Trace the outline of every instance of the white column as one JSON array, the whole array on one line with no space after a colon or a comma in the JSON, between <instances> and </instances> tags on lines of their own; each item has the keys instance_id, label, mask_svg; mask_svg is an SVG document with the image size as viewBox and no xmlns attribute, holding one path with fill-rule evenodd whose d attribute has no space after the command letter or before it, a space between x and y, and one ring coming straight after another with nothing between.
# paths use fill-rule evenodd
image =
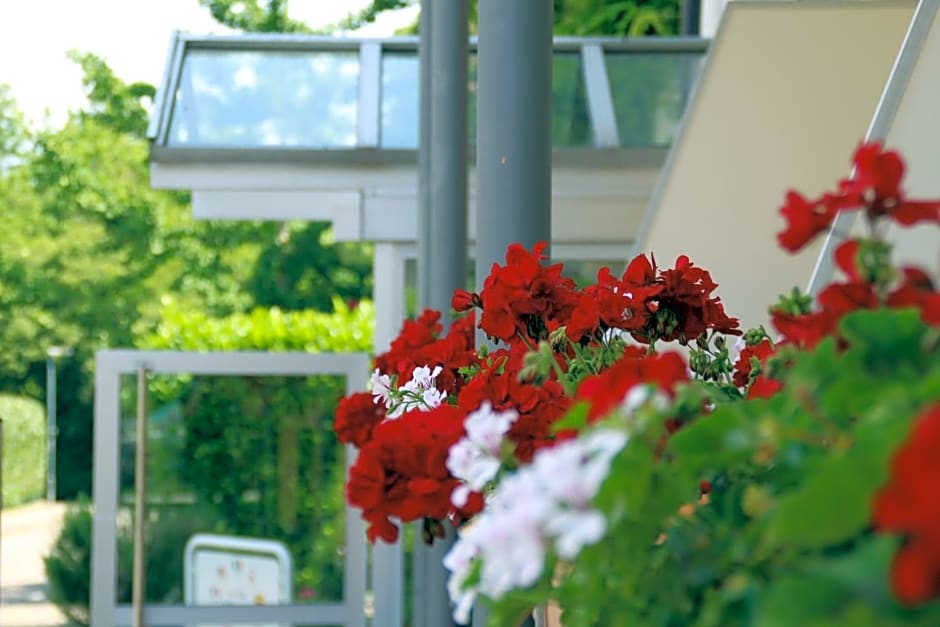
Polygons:
<instances>
[{"instance_id":1,"label":"white column","mask_svg":"<svg viewBox=\"0 0 940 627\"><path fill-rule=\"evenodd\" d=\"M405 245L385 242L376 242L374 246L373 274L374 278L373 297L376 317L373 346L376 354L386 351L400 329L405 316L405 279L404 266L406 251ZM374 597L374 610L373 627L402 627L403 617L403 554L401 540L392 546L379 540L372 549L371 586Z\"/></svg>"},{"instance_id":2,"label":"white column","mask_svg":"<svg viewBox=\"0 0 940 627\"><path fill-rule=\"evenodd\" d=\"M700 25L699 32L701 37L710 39L714 37L720 23L725 6L728 0L701 0L700 17Z\"/></svg>"}]
</instances>

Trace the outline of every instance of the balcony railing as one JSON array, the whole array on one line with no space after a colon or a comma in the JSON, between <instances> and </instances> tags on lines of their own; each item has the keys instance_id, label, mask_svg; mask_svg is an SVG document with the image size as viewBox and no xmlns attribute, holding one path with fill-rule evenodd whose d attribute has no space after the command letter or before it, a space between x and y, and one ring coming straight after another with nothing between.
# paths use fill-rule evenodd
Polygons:
<instances>
[{"instance_id":1,"label":"balcony railing","mask_svg":"<svg viewBox=\"0 0 940 627\"><path fill-rule=\"evenodd\" d=\"M194 36L179 34L174 37L149 132L155 157L170 159L222 153L233 156L246 150L269 156L326 151L330 154L367 149L411 153L416 149L418 137L419 64L416 38L360 39L283 35ZM574 148L643 149L667 147L673 139L709 42L694 38L609 39L605 38L557 38L554 44L552 135L556 149ZM476 42L471 40L469 66L469 138L472 146L476 133Z\"/></svg>"}]
</instances>

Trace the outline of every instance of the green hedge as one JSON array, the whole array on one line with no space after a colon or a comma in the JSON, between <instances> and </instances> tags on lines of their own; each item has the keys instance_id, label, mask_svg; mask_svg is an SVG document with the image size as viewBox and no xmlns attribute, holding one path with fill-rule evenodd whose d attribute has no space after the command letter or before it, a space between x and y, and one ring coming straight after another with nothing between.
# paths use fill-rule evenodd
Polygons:
<instances>
[{"instance_id":1,"label":"green hedge","mask_svg":"<svg viewBox=\"0 0 940 627\"><path fill-rule=\"evenodd\" d=\"M4 508L22 504L41 497L45 494L46 486L47 452L47 438L46 417L44 409L40 403L32 398L8 395L0 395L0 417L3 421L3 449L2 470L3 476L2 499Z\"/></svg>"}]
</instances>

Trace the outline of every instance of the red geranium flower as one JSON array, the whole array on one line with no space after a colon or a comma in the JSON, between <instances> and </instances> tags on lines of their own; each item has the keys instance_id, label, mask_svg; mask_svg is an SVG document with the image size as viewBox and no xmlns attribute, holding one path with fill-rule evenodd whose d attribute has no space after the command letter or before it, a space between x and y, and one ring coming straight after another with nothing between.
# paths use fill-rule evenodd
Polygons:
<instances>
[{"instance_id":1,"label":"red geranium flower","mask_svg":"<svg viewBox=\"0 0 940 627\"><path fill-rule=\"evenodd\" d=\"M349 504L363 510L363 517L369 524L367 535L373 543L378 537L392 543L398 538L398 529L390 520L393 516L406 523L423 518L441 519L451 516L463 516L475 513L466 510L456 511L450 500L458 481L450 475L445 463L450 447L464 435L463 423L464 413L454 406L442 405L428 412L415 411L407 413L399 419L382 422L373 430L372 439L364 445L351 469L346 493ZM483 503L477 499L472 503L478 507Z\"/></svg>"},{"instance_id":2,"label":"red geranium flower","mask_svg":"<svg viewBox=\"0 0 940 627\"><path fill-rule=\"evenodd\" d=\"M376 404L371 393L355 393L341 399L336 410L334 422L334 429L340 442L354 445L361 448L371 437L374 427L383 421L386 416L385 407L380 403Z\"/></svg>"},{"instance_id":3,"label":"red geranium flower","mask_svg":"<svg viewBox=\"0 0 940 627\"><path fill-rule=\"evenodd\" d=\"M564 394L564 389L558 381L551 380L538 384L524 383L519 381L517 368L512 367L515 361L508 351L500 350L493 354L491 362L484 368L464 387L458 398L458 406L465 414L477 410L484 401L489 402L495 411L515 410L519 415L507 433L507 439L515 445L514 456L523 463L530 463L536 450L552 445L555 440L552 431L553 424L567 412L572 400Z\"/></svg>"},{"instance_id":4,"label":"red geranium flower","mask_svg":"<svg viewBox=\"0 0 940 627\"><path fill-rule=\"evenodd\" d=\"M628 285L626 276L631 272L630 268L620 280L613 276L607 267L602 268L597 274L597 283L585 288L568 322L566 330L567 337L573 341L578 341L583 337L597 330L616 329L628 331L638 331L643 328L650 314L646 306L646 301L662 290L662 286L655 284L652 280L647 287L640 287L645 281L646 275L642 271L637 275L635 266L631 264L636 280Z\"/></svg>"},{"instance_id":5,"label":"red geranium flower","mask_svg":"<svg viewBox=\"0 0 940 627\"><path fill-rule=\"evenodd\" d=\"M892 566L891 581L894 593L901 602L910 605L917 605L940 595L940 495L940 456L936 455L940 447L940 403L934 403L919 415L909 436L892 458L889 482L876 496L873 509L873 523L879 531L905 534L906 542L896 555Z\"/></svg>"},{"instance_id":6,"label":"red geranium flower","mask_svg":"<svg viewBox=\"0 0 940 627\"><path fill-rule=\"evenodd\" d=\"M696 338L709 329L732 335L740 335L738 319L728 317L719 298L711 295L717 287L707 271L696 266L684 255L677 257L674 268L660 271L657 277L655 259L651 262L643 255L639 255L630 263L623 277L625 288L631 293L635 291L642 297L648 314L643 328L632 333L633 337L639 341L649 343L659 340L666 341L678 340L682 345Z\"/></svg>"},{"instance_id":7,"label":"red geranium flower","mask_svg":"<svg viewBox=\"0 0 940 627\"><path fill-rule=\"evenodd\" d=\"M478 359L475 350L475 316L471 314L453 321L446 337L439 337L443 327L440 323L441 312L426 310L417 320L405 322L401 331L387 352L375 357L375 366L382 374L397 375L400 384L410 379L415 368L425 366L432 368L441 366L442 370L436 382L438 388L450 394L458 393L462 380L458 370L475 363Z\"/></svg>"},{"instance_id":8,"label":"red geranium flower","mask_svg":"<svg viewBox=\"0 0 940 627\"><path fill-rule=\"evenodd\" d=\"M887 297L887 306L892 307L915 307L920 310L922 318L927 325L940 326L940 296L928 274L919 268L909 266L902 268L902 283Z\"/></svg>"},{"instance_id":9,"label":"red geranium flower","mask_svg":"<svg viewBox=\"0 0 940 627\"><path fill-rule=\"evenodd\" d=\"M900 186L904 174L905 166L899 154L893 150L884 150L879 141L860 145L854 156L855 171L852 177L841 183L844 195L859 197L871 219L885 216L903 225L908 226L921 222L940 222L940 200L926 201L915 201L907 199Z\"/></svg>"},{"instance_id":10,"label":"red geranium flower","mask_svg":"<svg viewBox=\"0 0 940 627\"><path fill-rule=\"evenodd\" d=\"M441 313L427 308L416 320L406 320L399 334L392 342L388 351L375 357L375 366L384 374L397 376L406 380L410 377L415 367L429 365L425 363L419 363L415 361L416 353L421 349L437 340L444 327L440 323Z\"/></svg>"},{"instance_id":11,"label":"red geranium flower","mask_svg":"<svg viewBox=\"0 0 940 627\"><path fill-rule=\"evenodd\" d=\"M573 280L560 276L564 267L560 264L543 267L540 262L544 259L545 241L535 245L531 253L518 243L510 245L507 252L505 266L494 264L479 297L483 311L479 327L490 336L512 344L523 338L536 341L544 339L547 334L566 323L579 299Z\"/></svg>"},{"instance_id":12,"label":"red geranium flower","mask_svg":"<svg viewBox=\"0 0 940 627\"><path fill-rule=\"evenodd\" d=\"M921 222L940 222L940 200L908 200L900 186L905 167L903 161L895 150L884 150L880 141L860 145L853 156L854 172L850 177L841 181L835 193L825 193L816 199L808 199L793 190L788 191L786 201L780 211L787 223L786 228L778 234L778 240L782 247L792 252L796 252L830 227L839 211L864 209L870 220L886 217L904 226L908 226Z\"/></svg>"},{"instance_id":13,"label":"red geranium flower","mask_svg":"<svg viewBox=\"0 0 940 627\"><path fill-rule=\"evenodd\" d=\"M774 347L768 339L764 339L758 344L751 346L746 346L741 352L734 366L733 383L739 387L744 387L748 385L750 376L755 360L759 366L763 366L767 360L774 352Z\"/></svg>"},{"instance_id":14,"label":"red geranium flower","mask_svg":"<svg viewBox=\"0 0 940 627\"><path fill-rule=\"evenodd\" d=\"M688 374L685 362L678 353L669 352L658 355L646 355L645 351L634 347L628 347L623 356L609 368L599 374L588 377L580 385L576 394L576 399L590 401L588 421L596 421L614 411L624 400L630 389L639 384L654 384L663 392L673 398L676 383L688 380Z\"/></svg>"},{"instance_id":15,"label":"red geranium flower","mask_svg":"<svg viewBox=\"0 0 940 627\"><path fill-rule=\"evenodd\" d=\"M835 197L825 194L818 199L810 200L794 190L788 190L786 197L786 201L779 211L787 223L786 229L777 235L778 243L785 249L791 252L796 252L822 232L826 231L830 226L839 210L840 206Z\"/></svg>"}]
</instances>

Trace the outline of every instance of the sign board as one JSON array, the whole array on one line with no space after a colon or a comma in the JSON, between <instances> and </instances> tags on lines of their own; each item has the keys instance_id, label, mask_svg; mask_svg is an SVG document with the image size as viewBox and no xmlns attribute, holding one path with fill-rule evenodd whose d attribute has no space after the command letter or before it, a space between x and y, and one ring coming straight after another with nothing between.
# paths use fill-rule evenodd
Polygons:
<instances>
[{"instance_id":1,"label":"sign board","mask_svg":"<svg viewBox=\"0 0 940 627\"><path fill-rule=\"evenodd\" d=\"M283 543L270 540L206 534L197 534L190 538L185 548L184 569L184 600L187 605L267 605L291 603L292 566L289 553ZM280 627L275 625L246 626L240 623L238 627ZM203 625L199 627L231 627L227 625L213 626Z\"/></svg>"}]
</instances>

